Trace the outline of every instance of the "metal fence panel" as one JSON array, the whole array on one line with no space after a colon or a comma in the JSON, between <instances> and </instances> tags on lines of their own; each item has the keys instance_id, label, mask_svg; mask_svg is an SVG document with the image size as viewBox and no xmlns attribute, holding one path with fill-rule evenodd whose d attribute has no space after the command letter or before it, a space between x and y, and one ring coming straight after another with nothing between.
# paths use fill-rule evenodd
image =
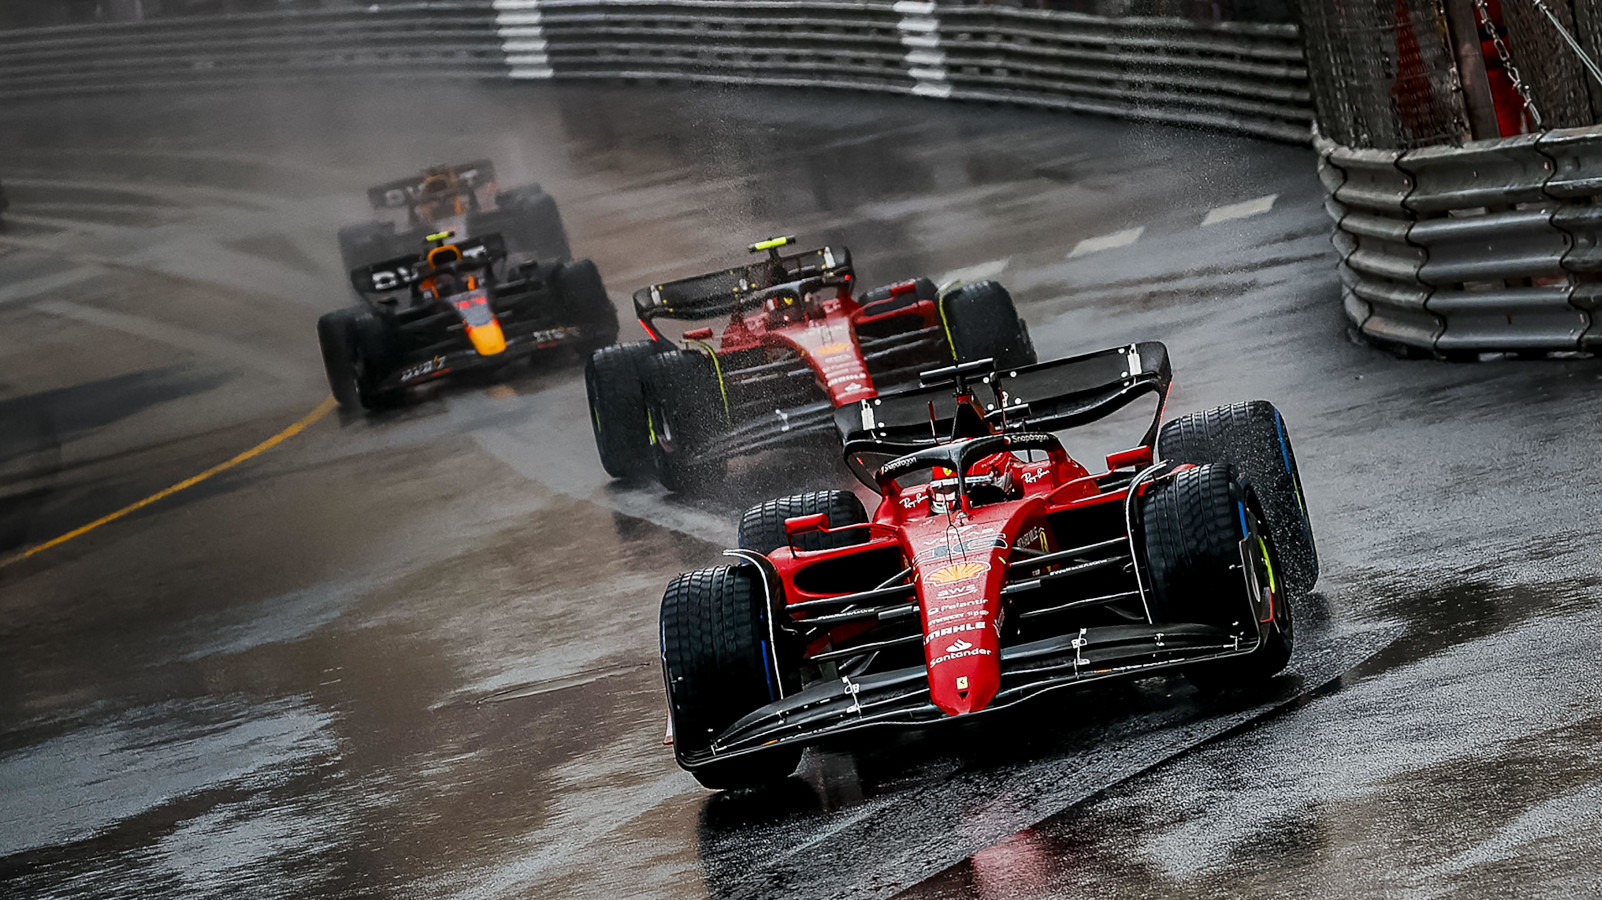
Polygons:
<instances>
[{"instance_id":1,"label":"metal fence panel","mask_svg":"<svg viewBox=\"0 0 1602 900\"><path fill-rule=\"evenodd\" d=\"M1200 22L1182 19L1122 17L912 0L438 0L340 8L158 19L149 21L0 32L0 97L238 82L252 77L311 77L334 74L526 79L611 78L845 88L1069 109L1153 121L1198 125L1297 142L1306 140L1311 111L1297 28L1291 25Z\"/></svg>"}]
</instances>

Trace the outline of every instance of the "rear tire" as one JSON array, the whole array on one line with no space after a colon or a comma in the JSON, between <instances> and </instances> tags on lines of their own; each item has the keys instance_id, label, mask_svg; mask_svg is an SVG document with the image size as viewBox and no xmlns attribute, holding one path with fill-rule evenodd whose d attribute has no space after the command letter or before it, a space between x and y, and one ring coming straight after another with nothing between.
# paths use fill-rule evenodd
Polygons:
<instances>
[{"instance_id":1,"label":"rear tire","mask_svg":"<svg viewBox=\"0 0 1602 900\"><path fill-rule=\"evenodd\" d=\"M496 196L497 211L486 216L498 218L497 227L481 229L501 232L515 252L541 260L568 260L572 258L569 241L555 200L537 185L526 185L499 192ZM482 228L475 223L474 229Z\"/></svg>"},{"instance_id":2,"label":"rear tire","mask_svg":"<svg viewBox=\"0 0 1602 900\"><path fill-rule=\"evenodd\" d=\"M1037 356L1025 324L1018 314L1013 300L1004 287L993 281L981 281L960 287L941 298L939 305L951 352L959 364L987 358L995 359L998 369L1014 368L1037 363Z\"/></svg>"},{"instance_id":3,"label":"rear tire","mask_svg":"<svg viewBox=\"0 0 1602 900\"><path fill-rule=\"evenodd\" d=\"M348 273L355 269L394 258L401 255L397 250L398 241L393 224L385 222L366 222L339 228L338 237L344 271Z\"/></svg>"},{"instance_id":4,"label":"rear tire","mask_svg":"<svg viewBox=\"0 0 1602 900\"><path fill-rule=\"evenodd\" d=\"M595 264L591 260L582 259L564 263L556 270L553 281L562 308L569 312L571 324L580 330L581 347L592 350L615 343L620 327L616 308L611 302Z\"/></svg>"},{"instance_id":5,"label":"rear tire","mask_svg":"<svg viewBox=\"0 0 1602 900\"><path fill-rule=\"evenodd\" d=\"M706 754L716 736L736 721L781 696L769 644L769 612L756 570L748 566L723 566L682 574L669 583L661 606L661 638L665 681L674 728L675 755L703 786L713 789L748 788L780 781L792 774L800 761L800 747L769 748L725 761L715 761L692 768L685 765L685 758Z\"/></svg>"},{"instance_id":6,"label":"rear tire","mask_svg":"<svg viewBox=\"0 0 1602 900\"><path fill-rule=\"evenodd\" d=\"M592 428L603 469L614 478L629 479L642 475L651 470L651 449L643 383L645 367L656 353L651 341L604 347L595 351L586 363L585 378Z\"/></svg>"},{"instance_id":7,"label":"rear tire","mask_svg":"<svg viewBox=\"0 0 1602 900\"><path fill-rule=\"evenodd\" d=\"M404 387L379 390L378 385L399 365L400 351L398 340L387 323L364 305L334 311L319 318L316 329L331 391L341 407L353 411L360 409L374 410L394 407L404 403Z\"/></svg>"},{"instance_id":8,"label":"rear tire","mask_svg":"<svg viewBox=\"0 0 1602 900\"><path fill-rule=\"evenodd\" d=\"M1312 528L1305 504L1297 465L1283 417L1269 401L1255 400L1188 414L1163 425L1156 448L1161 459L1180 462L1230 464L1247 479L1259 500L1283 568L1279 574L1289 592L1303 597L1315 587L1320 569Z\"/></svg>"},{"instance_id":9,"label":"rear tire","mask_svg":"<svg viewBox=\"0 0 1602 900\"><path fill-rule=\"evenodd\" d=\"M706 356L686 351L670 351L655 355L647 364L645 382L645 401L650 433L651 456L659 482L670 491L685 491L699 488L725 472L725 458L706 459L719 437L725 432L728 420L722 392L712 360Z\"/></svg>"},{"instance_id":10,"label":"rear tire","mask_svg":"<svg viewBox=\"0 0 1602 900\"><path fill-rule=\"evenodd\" d=\"M1142 506L1146 553L1152 585L1148 600L1154 621L1159 624L1195 622L1236 631L1257 630L1258 624L1241 572L1240 541L1254 537L1261 556L1260 583L1272 592L1277 588L1273 542L1260 520L1258 499L1230 465L1209 464L1179 472L1172 480L1147 493ZM1290 659L1294 636L1288 592L1273 597L1275 616L1261 645L1251 654L1199 665L1186 672L1199 686L1218 687L1258 683L1281 671Z\"/></svg>"},{"instance_id":11,"label":"rear tire","mask_svg":"<svg viewBox=\"0 0 1602 900\"><path fill-rule=\"evenodd\" d=\"M783 527L787 518L823 513L827 516L826 526L832 529L851 525L866 524L869 520L861 500L852 492L839 490L809 492L770 500L746 510L739 524L738 545L741 549L756 551L765 555L791 544ZM798 536L795 541L796 549L806 551L828 550L864 543L869 539L869 529L862 528L836 533L814 532Z\"/></svg>"}]
</instances>

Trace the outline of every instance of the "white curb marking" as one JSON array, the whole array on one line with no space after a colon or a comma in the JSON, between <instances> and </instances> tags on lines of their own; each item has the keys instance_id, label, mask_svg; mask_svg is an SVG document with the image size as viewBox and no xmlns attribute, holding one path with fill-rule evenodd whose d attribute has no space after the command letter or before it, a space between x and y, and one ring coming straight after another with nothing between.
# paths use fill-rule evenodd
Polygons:
<instances>
[{"instance_id":1,"label":"white curb marking","mask_svg":"<svg viewBox=\"0 0 1602 900\"><path fill-rule=\"evenodd\" d=\"M1080 241L1067 256L1072 258L1096 252L1128 246L1136 242L1144 232L1144 226L1140 226L1105 235L1088 238Z\"/></svg>"},{"instance_id":2,"label":"white curb marking","mask_svg":"<svg viewBox=\"0 0 1602 900\"><path fill-rule=\"evenodd\" d=\"M1204 227L1226 221L1235 220L1265 213L1271 210L1278 196L1276 193L1237 203L1216 207L1210 210L1200 224Z\"/></svg>"}]
</instances>

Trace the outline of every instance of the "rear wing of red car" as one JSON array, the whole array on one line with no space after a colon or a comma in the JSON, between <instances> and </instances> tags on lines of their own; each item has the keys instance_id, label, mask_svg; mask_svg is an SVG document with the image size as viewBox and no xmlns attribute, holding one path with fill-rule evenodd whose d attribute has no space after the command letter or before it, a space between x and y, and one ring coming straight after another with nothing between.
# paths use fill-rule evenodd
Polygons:
<instances>
[{"instance_id":1,"label":"rear wing of red car","mask_svg":"<svg viewBox=\"0 0 1602 900\"><path fill-rule=\"evenodd\" d=\"M838 407L834 420L846 452L847 461L867 483L874 484L866 458L909 453L949 440L955 419L954 388L961 381L985 407L990 423L999 427L1004 421L1009 431L1051 432L1076 427L1104 418L1146 394L1157 395L1156 413L1141 442L1149 447L1155 443L1173 374L1164 343L1143 342L1013 369L994 369L992 365L968 364L925 374L926 386L892 393Z\"/></svg>"},{"instance_id":2,"label":"rear wing of red car","mask_svg":"<svg viewBox=\"0 0 1602 900\"><path fill-rule=\"evenodd\" d=\"M487 160L480 160L462 164L428 169L422 174L371 187L367 191L370 202L374 210L406 209L424 198L424 185L429 179L444 176L454 181L464 190L474 192L487 185L494 185L496 178L493 162Z\"/></svg>"},{"instance_id":3,"label":"rear wing of red car","mask_svg":"<svg viewBox=\"0 0 1602 900\"><path fill-rule=\"evenodd\" d=\"M846 248L822 248L786 255L771 249L769 257L759 262L647 287L636 291L633 298L638 318L644 323L659 318L686 320L714 319L732 315L747 296L775 286L815 278L849 280L853 275L850 251ZM768 241L754 246L763 250Z\"/></svg>"}]
</instances>

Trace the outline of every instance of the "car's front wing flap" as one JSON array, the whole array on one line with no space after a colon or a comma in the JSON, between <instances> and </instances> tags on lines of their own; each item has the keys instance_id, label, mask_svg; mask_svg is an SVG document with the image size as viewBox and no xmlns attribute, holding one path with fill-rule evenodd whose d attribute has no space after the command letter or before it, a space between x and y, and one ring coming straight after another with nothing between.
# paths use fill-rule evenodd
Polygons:
<instances>
[{"instance_id":1,"label":"car's front wing flap","mask_svg":"<svg viewBox=\"0 0 1602 900\"><path fill-rule=\"evenodd\" d=\"M561 346L575 344L591 338L582 328L570 325L551 324L541 327L508 330L506 334L506 350L492 356L482 356L462 337L460 344L438 345L410 353L405 363L383 379L383 388L410 387L456 372L499 365L527 357L531 354Z\"/></svg>"},{"instance_id":2,"label":"car's front wing flap","mask_svg":"<svg viewBox=\"0 0 1602 900\"><path fill-rule=\"evenodd\" d=\"M1048 691L1215 659L1249 654L1259 648L1259 633L1235 634L1218 627L1196 624L1147 625L1137 624L1086 628L1077 632L1002 648L1002 687L984 712L1007 708ZM930 703L925 666L919 666L818 683L763 707L733 723L716 738L709 753L682 759L687 767L757 751L778 743L811 742L825 737L875 726L917 726L969 716L951 717Z\"/></svg>"}]
</instances>

